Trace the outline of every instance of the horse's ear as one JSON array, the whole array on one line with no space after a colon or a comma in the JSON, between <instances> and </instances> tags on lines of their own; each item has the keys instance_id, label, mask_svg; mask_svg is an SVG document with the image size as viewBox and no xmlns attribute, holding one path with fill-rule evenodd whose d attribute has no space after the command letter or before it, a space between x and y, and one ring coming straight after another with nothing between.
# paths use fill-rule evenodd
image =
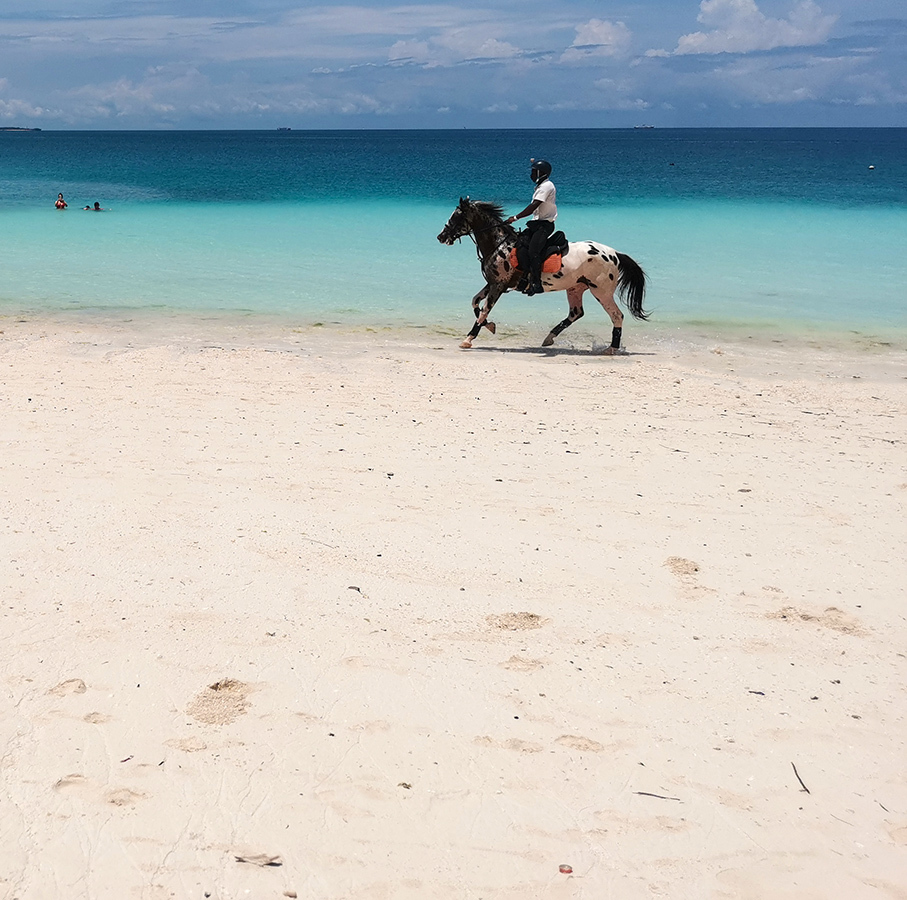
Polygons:
<instances>
[{"instance_id":1,"label":"horse's ear","mask_svg":"<svg viewBox=\"0 0 907 900\"><path fill-rule=\"evenodd\" d=\"M460 196L459 206L464 209L467 205L469 201L469 197L464 197Z\"/></svg>"}]
</instances>

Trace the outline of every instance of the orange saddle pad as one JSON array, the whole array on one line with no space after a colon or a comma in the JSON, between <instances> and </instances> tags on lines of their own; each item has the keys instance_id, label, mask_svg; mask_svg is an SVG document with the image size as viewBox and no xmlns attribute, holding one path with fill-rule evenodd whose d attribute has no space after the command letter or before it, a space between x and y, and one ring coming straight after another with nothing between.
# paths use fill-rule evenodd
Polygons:
<instances>
[{"instance_id":1,"label":"orange saddle pad","mask_svg":"<svg viewBox=\"0 0 907 900\"><path fill-rule=\"evenodd\" d=\"M559 272L562 267L562 256L559 254L553 254L544 261L542 268L542 273L552 274ZM510 263L514 269L519 270L516 248L512 248L510 256Z\"/></svg>"}]
</instances>

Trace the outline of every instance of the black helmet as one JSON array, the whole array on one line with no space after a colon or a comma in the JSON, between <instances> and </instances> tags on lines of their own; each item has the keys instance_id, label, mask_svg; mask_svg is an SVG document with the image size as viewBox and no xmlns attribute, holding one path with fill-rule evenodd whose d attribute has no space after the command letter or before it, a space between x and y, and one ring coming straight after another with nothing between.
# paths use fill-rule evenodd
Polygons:
<instances>
[{"instance_id":1,"label":"black helmet","mask_svg":"<svg viewBox=\"0 0 907 900\"><path fill-rule=\"evenodd\" d=\"M531 159L531 179L537 184L551 175L552 167L550 163L543 159Z\"/></svg>"}]
</instances>

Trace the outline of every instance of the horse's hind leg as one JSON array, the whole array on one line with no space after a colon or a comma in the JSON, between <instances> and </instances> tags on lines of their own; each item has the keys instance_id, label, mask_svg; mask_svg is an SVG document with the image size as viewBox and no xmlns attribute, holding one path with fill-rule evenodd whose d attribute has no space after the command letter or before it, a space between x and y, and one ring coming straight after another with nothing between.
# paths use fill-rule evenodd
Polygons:
<instances>
[{"instance_id":1,"label":"horse's hind leg","mask_svg":"<svg viewBox=\"0 0 907 900\"><path fill-rule=\"evenodd\" d=\"M591 292L601 305L609 316L612 322L612 338L610 347L604 352L610 356L620 349L622 332L623 314L614 300L614 294L617 275L614 271L606 274L608 281L590 287Z\"/></svg>"},{"instance_id":2,"label":"horse's hind leg","mask_svg":"<svg viewBox=\"0 0 907 900\"><path fill-rule=\"evenodd\" d=\"M550 332L543 342L542 346L547 347L552 345L556 337L576 321L584 315L582 300L583 295L586 289L586 284L578 283L567 290L567 296L569 307L569 312L567 317L551 329Z\"/></svg>"},{"instance_id":3,"label":"horse's hind leg","mask_svg":"<svg viewBox=\"0 0 907 900\"><path fill-rule=\"evenodd\" d=\"M478 335L482 327L486 327L493 335L497 331L494 323L487 320L492 308L503 292L502 288L487 285L473 297L472 304L476 322L465 339L461 342L460 347L466 349L472 348L472 342ZM481 304L484 299L485 307L481 309Z\"/></svg>"}]
</instances>

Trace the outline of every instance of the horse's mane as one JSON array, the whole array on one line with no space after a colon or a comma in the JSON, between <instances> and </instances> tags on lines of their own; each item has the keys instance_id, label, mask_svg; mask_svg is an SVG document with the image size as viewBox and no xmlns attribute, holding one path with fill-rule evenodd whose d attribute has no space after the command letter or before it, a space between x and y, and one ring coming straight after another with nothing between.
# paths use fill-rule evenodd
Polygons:
<instances>
[{"instance_id":1,"label":"horse's mane","mask_svg":"<svg viewBox=\"0 0 907 900\"><path fill-rule=\"evenodd\" d=\"M496 203L485 201L475 201L474 204L478 210L494 219L499 223L503 223L504 213L502 205Z\"/></svg>"}]
</instances>

